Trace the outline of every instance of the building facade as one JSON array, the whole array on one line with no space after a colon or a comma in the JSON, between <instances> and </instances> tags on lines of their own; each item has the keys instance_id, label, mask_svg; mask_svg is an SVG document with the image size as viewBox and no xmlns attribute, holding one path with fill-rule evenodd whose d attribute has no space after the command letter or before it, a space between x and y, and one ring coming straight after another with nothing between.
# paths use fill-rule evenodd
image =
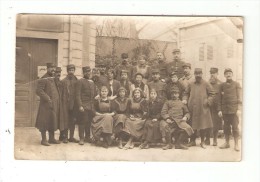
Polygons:
<instances>
[{"instance_id":1,"label":"building facade","mask_svg":"<svg viewBox=\"0 0 260 182\"><path fill-rule=\"evenodd\" d=\"M76 68L75 76L82 77L82 66L88 66L94 67L95 63L96 29L95 23L88 16L72 15L53 15L19 14L17 17L16 42L16 78L15 82L16 86L15 99L15 121L16 126L34 126L35 120L37 114L39 99L35 92L37 81L42 75L46 73L46 62L52 62L62 68L62 73L61 78L66 77L66 66L69 64L75 64Z\"/></svg>"},{"instance_id":2,"label":"building facade","mask_svg":"<svg viewBox=\"0 0 260 182\"><path fill-rule=\"evenodd\" d=\"M232 68L234 75L234 80L238 81L242 86L242 77L243 55L243 43L240 41L243 40L243 34L242 30L243 24L243 19L240 17L199 17L197 18L193 18L178 24L176 28L178 33L178 45L181 50L184 61L191 63L193 70L195 67L199 67L203 69L204 76L208 80L210 75L209 71L211 67L215 67L219 68L219 78L225 81L223 73L225 68Z\"/></svg>"}]
</instances>

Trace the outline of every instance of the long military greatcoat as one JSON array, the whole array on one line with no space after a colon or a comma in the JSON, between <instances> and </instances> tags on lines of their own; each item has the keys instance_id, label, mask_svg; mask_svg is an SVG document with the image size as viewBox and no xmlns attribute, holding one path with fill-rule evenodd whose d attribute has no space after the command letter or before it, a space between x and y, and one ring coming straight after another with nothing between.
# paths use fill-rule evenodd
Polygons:
<instances>
[{"instance_id":1,"label":"long military greatcoat","mask_svg":"<svg viewBox=\"0 0 260 182\"><path fill-rule=\"evenodd\" d=\"M213 103L214 96L214 92L210 84L205 81L203 79L199 82L194 81L190 83L186 89L184 93L184 95L183 100L187 100L188 102L188 108L191 114L192 126L193 129L204 129L213 127L213 125L210 111L210 107Z\"/></svg>"},{"instance_id":2,"label":"long military greatcoat","mask_svg":"<svg viewBox=\"0 0 260 182\"><path fill-rule=\"evenodd\" d=\"M58 88L55 83L54 78L50 77L48 78L44 78L39 80L37 86L36 93L40 98L40 102L37 116L36 121L36 128L37 128L41 131L47 130L54 131L58 129L58 117L60 102L60 94ZM49 101L53 102L52 103L51 106Z\"/></svg>"}]
</instances>

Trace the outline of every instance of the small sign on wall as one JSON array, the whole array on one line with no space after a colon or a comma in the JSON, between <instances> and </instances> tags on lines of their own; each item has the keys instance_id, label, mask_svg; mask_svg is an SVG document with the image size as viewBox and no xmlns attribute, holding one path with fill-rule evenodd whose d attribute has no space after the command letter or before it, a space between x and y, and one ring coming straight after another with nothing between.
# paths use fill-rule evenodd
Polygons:
<instances>
[{"instance_id":1,"label":"small sign on wall","mask_svg":"<svg viewBox=\"0 0 260 182\"><path fill-rule=\"evenodd\" d=\"M37 74L38 78L41 78L47 71L47 66L38 66L38 67L37 71L38 69Z\"/></svg>"}]
</instances>

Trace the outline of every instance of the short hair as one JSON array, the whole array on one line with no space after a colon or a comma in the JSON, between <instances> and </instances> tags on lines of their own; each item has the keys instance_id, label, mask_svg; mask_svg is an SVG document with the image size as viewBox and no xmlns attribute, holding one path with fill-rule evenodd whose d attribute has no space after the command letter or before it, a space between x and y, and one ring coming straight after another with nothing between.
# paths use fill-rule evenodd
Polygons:
<instances>
[{"instance_id":1,"label":"short hair","mask_svg":"<svg viewBox=\"0 0 260 182\"><path fill-rule=\"evenodd\" d=\"M139 91L140 93L141 98L145 98L144 97L143 91L139 88L135 88L132 93L132 97L134 98L134 95L136 91Z\"/></svg>"}]
</instances>

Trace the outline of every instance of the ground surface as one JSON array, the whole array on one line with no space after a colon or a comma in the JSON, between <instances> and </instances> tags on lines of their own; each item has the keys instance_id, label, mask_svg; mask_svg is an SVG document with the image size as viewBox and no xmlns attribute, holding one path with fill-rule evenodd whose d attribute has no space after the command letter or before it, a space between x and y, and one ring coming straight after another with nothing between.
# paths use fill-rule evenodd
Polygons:
<instances>
[{"instance_id":1,"label":"ground surface","mask_svg":"<svg viewBox=\"0 0 260 182\"><path fill-rule=\"evenodd\" d=\"M233 146L233 141L231 141L231 148L229 149L222 150L217 147L211 146L207 146L207 149L203 149L199 147L199 139L197 139L197 147L192 147L185 151L183 150L172 149L170 150L163 150L159 147L141 150L137 146L133 149L129 150L119 149L115 146L107 149L100 147L87 143L85 145L81 146L75 143L61 144L52 145L48 147L40 145L40 133L37 129L33 128L28 128L16 127L15 130L15 144L14 151L16 159L47 160L73 160L96 161L188 161L240 161L241 157L241 152L234 151ZM219 139L218 142L220 146L224 141L224 139ZM57 140L58 137L58 130L55 135ZM76 132L75 137L79 136Z\"/></svg>"}]
</instances>

